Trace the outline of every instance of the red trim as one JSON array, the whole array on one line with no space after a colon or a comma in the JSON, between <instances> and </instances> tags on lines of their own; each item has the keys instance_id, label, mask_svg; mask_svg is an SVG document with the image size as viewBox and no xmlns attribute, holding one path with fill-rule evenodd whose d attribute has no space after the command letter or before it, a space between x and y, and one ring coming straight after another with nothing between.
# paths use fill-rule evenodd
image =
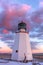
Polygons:
<instances>
[{"instance_id":1,"label":"red trim","mask_svg":"<svg viewBox=\"0 0 43 65\"><path fill-rule=\"evenodd\" d=\"M28 35L28 32L21 31L19 32L14 32L17 33L27 33Z\"/></svg>"}]
</instances>

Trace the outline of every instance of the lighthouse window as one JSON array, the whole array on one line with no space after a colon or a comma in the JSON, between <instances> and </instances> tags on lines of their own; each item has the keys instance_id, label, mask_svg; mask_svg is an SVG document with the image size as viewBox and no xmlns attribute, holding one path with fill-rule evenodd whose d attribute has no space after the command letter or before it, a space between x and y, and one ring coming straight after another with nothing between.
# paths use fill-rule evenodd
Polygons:
<instances>
[{"instance_id":1,"label":"lighthouse window","mask_svg":"<svg viewBox=\"0 0 43 65\"><path fill-rule=\"evenodd\" d=\"M16 50L16 53L18 53L18 50Z\"/></svg>"}]
</instances>

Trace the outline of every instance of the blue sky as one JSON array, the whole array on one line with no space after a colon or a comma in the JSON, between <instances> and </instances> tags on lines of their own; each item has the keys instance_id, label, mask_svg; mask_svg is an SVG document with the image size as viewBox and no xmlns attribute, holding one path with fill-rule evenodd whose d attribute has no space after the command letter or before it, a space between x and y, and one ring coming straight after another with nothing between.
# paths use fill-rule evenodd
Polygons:
<instances>
[{"instance_id":1,"label":"blue sky","mask_svg":"<svg viewBox=\"0 0 43 65\"><path fill-rule=\"evenodd\" d=\"M43 48L43 0L0 0L0 40L4 42L6 44L7 43L9 47L13 46L12 43L14 43L15 33L14 32L15 28L19 22L17 22L23 20L27 23L27 27L29 30L30 41L32 46L32 49L39 49L39 48L43 50L42 46ZM7 18L6 19L7 16L10 17L10 18L9 22ZM13 13L14 11L14 15L12 15ZM2 46L1 44L0 47ZM15 13L16 11L16 15ZM22 13L22 14L21 15L21 13ZM11 14L11 17L10 16ZM28 28L29 27L31 28Z\"/></svg>"}]
</instances>

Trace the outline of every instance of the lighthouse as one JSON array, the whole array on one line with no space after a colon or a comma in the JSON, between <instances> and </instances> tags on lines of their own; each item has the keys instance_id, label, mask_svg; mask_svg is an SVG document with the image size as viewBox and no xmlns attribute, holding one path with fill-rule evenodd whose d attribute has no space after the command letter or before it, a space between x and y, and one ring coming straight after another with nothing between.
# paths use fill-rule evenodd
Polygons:
<instances>
[{"instance_id":1,"label":"lighthouse","mask_svg":"<svg viewBox=\"0 0 43 65\"><path fill-rule=\"evenodd\" d=\"M31 49L30 40L29 34L28 34L26 25L28 25L26 23L22 22L18 24L18 32L16 32L15 36L15 40L13 48L12 56L12 60L14 60L24 62L32 61L33 57L32 59L32 53Z\"/></svg>"}]
</instances>

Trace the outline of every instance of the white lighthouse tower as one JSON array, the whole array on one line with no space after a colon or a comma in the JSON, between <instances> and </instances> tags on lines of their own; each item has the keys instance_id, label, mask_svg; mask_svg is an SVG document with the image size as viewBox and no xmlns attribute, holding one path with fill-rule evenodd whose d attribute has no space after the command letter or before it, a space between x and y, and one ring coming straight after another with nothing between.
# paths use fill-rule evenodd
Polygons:
<instances>
[{"instance_id":1,"label":"white lighthouse tower","mask_svg":"<svg viewBox=\"0 0 43 65\"><path fill-rule=\"evenodd\" d=\"M16 32L15 42L13 47L12 58L14 60L23 62L32 61L32 55L30 42L29 35L27 31L26 33L26 23L22 22L18 24L18 32Z\"/></svg>"}]
</instances>

